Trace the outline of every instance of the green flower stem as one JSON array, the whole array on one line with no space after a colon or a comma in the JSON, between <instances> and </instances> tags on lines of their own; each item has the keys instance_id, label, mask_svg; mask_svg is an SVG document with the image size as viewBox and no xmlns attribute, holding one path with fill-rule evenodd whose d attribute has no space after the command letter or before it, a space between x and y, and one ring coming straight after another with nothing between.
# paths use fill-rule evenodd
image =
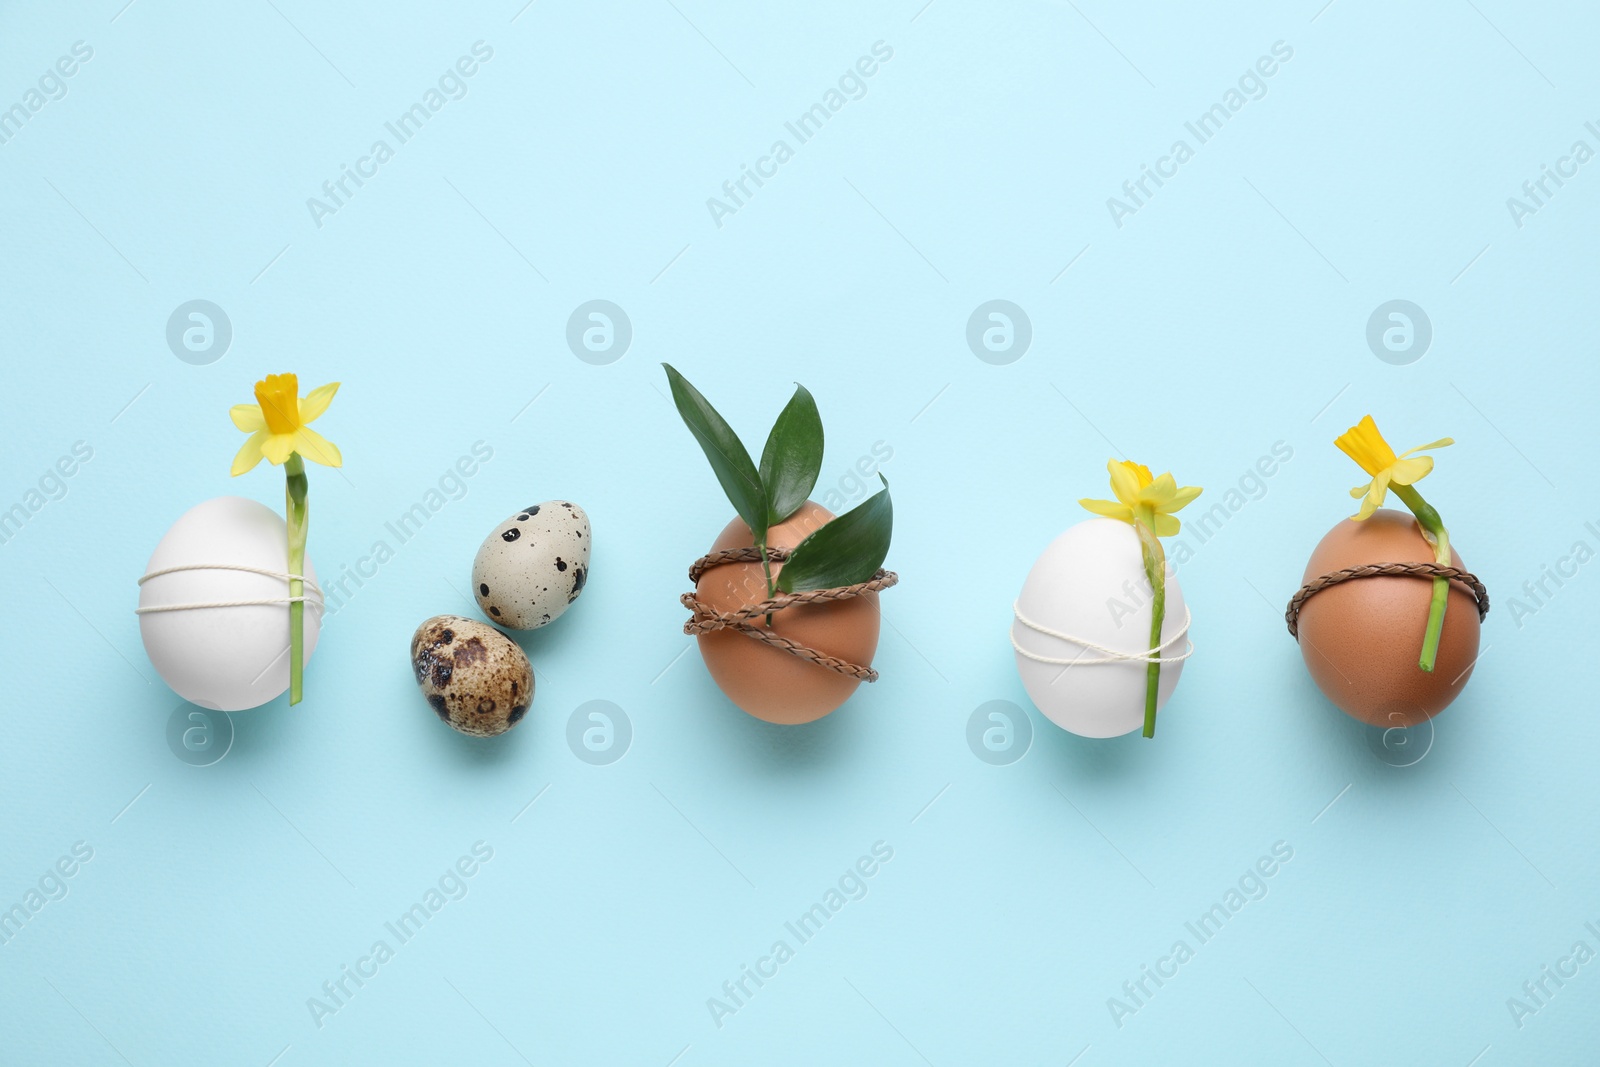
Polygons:
<instances>
[{"instance_id":1,"label":"green flower stem","mask_svg":"<svg viewBox=\"0 0 1600 1067\"><path fill-rule=\"evenodd\" d=\"M767 587L767 599L772 599L776 594L776 588L767 553L768 551L766 537L757 540L756 546L761 554L762 565ZM773 625L773 615L769 612L766 616L766 621L769 628Z\"/></svg>"},{"instance_id":2,"label":"green flower stem","mask_svg":"<svg viewBox=\"0 0 1600 1067\"><path fill-rule=\"evenodd\" d=\"M1140 540L1144 569L1152 590L1152 621L1149 647L1151 651L1146 673L1145 715L1142 736L1149 739L1154 737L1160 674L1160 653L1155 650L1160 646L1165 610L1165 592L1164 583L1165 557L1162 545L1152 528L1153 516L1140 515L1135 517L1134 526Z\"/></svg>"},{"instance_id":3,"label":"green flower stem","mask_svg":"<svg viewBox=\"0 0 1600 1067\"><path fill-rule=\"evenodd\" d=\"M284 466L286 477L286 504L288 539L288 568L291 575L303 575L308 522L307 485L303 458L292 452ZM302 698L304 655L304 600L293 600L290 604L290 706L298 704ZM289 596L304 597L304 583L298 576L289 580Z\"/></svg>"},{"instance_id":4,"label":"green flower stem","mask_svg":"<svg viewBox=\"0 0 1600 1067\"><path fill-rule=\"evenodd\" d=\"M1448 533L1435 509L1424 500L1413 486L1391 485L1394 492L1415 515L1426 540L1435 548L1435 562L1442 566L1450 566L1452 559ZM1431 673L1434 669L1447 602L1449 583L1445 578L1434 578L1429 613L1419 663L1420 670Z\"/></svg>"}]
</instances>

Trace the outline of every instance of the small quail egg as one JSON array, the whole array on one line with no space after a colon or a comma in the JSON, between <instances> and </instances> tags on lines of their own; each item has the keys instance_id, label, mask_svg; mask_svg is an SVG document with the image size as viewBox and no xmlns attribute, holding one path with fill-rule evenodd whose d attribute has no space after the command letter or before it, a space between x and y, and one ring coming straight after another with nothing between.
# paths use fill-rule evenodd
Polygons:
<instances>
[{"instance_id":1,"label":"small quail egg","mask_svg":"<svg viewBox=\"0 0 1600 1067\"><path fill-rule=\"evenodd\" d=\"M534 678L531 665L520 647L507 636L485 623L457 616L443 615L428 619L417 628L411 643L411 661L418 686L438 717L456 731L485 738L503 733L521 721L530 707L534 692Z\"/></svg>"}]
</instances>

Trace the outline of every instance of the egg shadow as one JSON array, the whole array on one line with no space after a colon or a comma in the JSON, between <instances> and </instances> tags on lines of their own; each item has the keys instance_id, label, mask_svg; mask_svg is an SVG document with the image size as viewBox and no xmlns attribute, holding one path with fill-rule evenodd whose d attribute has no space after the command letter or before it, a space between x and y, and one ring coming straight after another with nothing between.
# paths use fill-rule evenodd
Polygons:
<instances>
[{"instance_id":1,"label":"egg shadow","mask_svg":"<svg viewBox=\"0 0 1600 1067\"><path fill-rule=\"evenodd\" d=\"M524 745L521 739L526 719L500 735L485 737L468 735L450 727L435 717L436 721L428 725L429 729L449 736L429 742L439 746L446 755L447 762L460 766L480 768L498 766L515 758Z\"/></svg>"},{"instance_id":2,"label":"egg shadow","mask_svg":"<svg viewBox=\"0 0 1600 1067\"><path fill-rule=\"evenodd\" d=\"M1445 784L1456 764L1456 747L1443 742L1448 738L1452 722L1465 710L1466 696L1433 717L1411 726L1386 728L1370 725L1347 714L1320 692L1309 676L1303 673L1293 702L1307 728L1312 731L1314 749L1326 754L1327 765L1350 782L1372 783L1401 795L1435 792ZM1458 715L1449 715L1453 707Z\"/></svg>"},{"instance_id":3,"label":"egg shadow","mask_svg":"<svg viewBox=\"0 0 1600 1067\"><path fill-rule=\"evenodd\" d=\"M526 655L535 674L535 705L538 700L538 685L547 682L555 685L555 678L548 673L544 664L581 662L580 648L587 640L580 632L586 613L581 596L558 616L545 625L532 629L519 630L509 627L499 620L487 615L473 602L471 611L465 617L489 625L512 640Z\"/></svg>"},{"instance_id":4,"label":"egg shadow","mask_svg":"<svg viewBox=\"0 0 1600 1067\"><path fill-rule=\"evenodd\" d=\"M281 766L285 752L302 752L308 747L325 743L324 723L314 697L308 697L302 704L290 707L287 690L267 703L251 708L227 712L202 704L183 700L174 708L169 706L165 741L175 758L204 774L214 775L217 779L234 778L247 783L260 771ZM174 735L173 719L181 713L183 718ZM191 736L199 742L192 748L188 740ZM226 733L217 733L224 721Z\"/></svg>"},{"instance_id":5,"label":"egg shadow","mask_svg":"<svg viewBox=\"0 0 1600 1067\"><path fill-rule=\"evenodd\" d=\"M867 747L860 738L872 708L857 705L859 695L853 696L833 712L809 723L789 725L767 722L744 711L725 696L707 676L697 682L692 693L680 694L685 703L694 709L693 718L704 744L722 749L722 755L737 760L750 769L773 776L802 778L858 754Z\"/></svg>"},{"instance_id":6,"label":"egg shadow","mask_svg":"<svg viewBox=\"0 0 1600 1067\"><path fill-rule=\"evenodd\" d=\"M1042 714L1024 694L1017 703L1029 713L1034 732L1030 757L1048 763L1050 771L1065 771L1073 781L1096 781L1125 778L1130 773L1139 774L1140 770L1130 771L1130 767L1145 769L1153 766L1142 746L1149 743L1138 730L1113 738L1091 738L1078 735L1058 726Z\"/></svg>"},{"instance_id":7,"label":"egg shadow","mask_svg":"<svg viewBox=\"0 0 1600 1067\"><path fill-rule=\"evenodd\" d=\"M554 679L542 664L555 663L571 663L581 661L575 650L584 640L577 634L577 626L561 626L567 618L569 611L545 626L532 630L512 630L490 619L489 624L510 638L526 655L535 673L536 684L547 681L554 685ZM535 690L535 700L539 699Z\"/></svg>"},{"instance_id":8,"label":"egg shadow","mask_svg":"<svg viewBox=\"0 0 1600 1067\"><path fill-rule=\"evenodd\" d=\"M720 698L728 716L737 718L730 730L723 731L725 737L731 737L746 757L752 757L766 769L784 772L801 773L833 764L852 751L853 740L861 728L848 702L822 718L805 724L785 725L766 722L744 712L725 698Z\"/></svg>"},{"instance_id":9,"label":"egg shadow","mask_svg":"<svg viewBox=\"0 0 1600 1067\"><path fill-rule=\"evenodd\" d=\"M283 749L297 746L300 742L297 734L307 726L300 722L300 707L290 709L287 691L267 703L254 708L225 713L231 730L227 749L217 762L226 762L234 767L251 770L274 758ZM203 709L204 705L192 704L192 708ZM197 727L203 728L200 720L196 720Z\"/></svg>"},{"instance_id":10,"label":"egg shadow","mask_svg":"<svg viewBox=\"0 0 1600 1067\"><path fill-rule=\"evenodd\" d=\"M1076 781L1113 779L1126 776L1130 765L1143 767L1149 764L1148 753L1140 748L1149 741L1141 737L1139 729L1118 737L1094 738L1078 735L1057 725L1040 711L1013 671L999 699L1014 706L1026 715L1031 728L1029 747L1021 759L1041 761L1050 773L1064 772ZM972 714L969 708L962 711L964 715Z\"/></svg>"}]
</instances>

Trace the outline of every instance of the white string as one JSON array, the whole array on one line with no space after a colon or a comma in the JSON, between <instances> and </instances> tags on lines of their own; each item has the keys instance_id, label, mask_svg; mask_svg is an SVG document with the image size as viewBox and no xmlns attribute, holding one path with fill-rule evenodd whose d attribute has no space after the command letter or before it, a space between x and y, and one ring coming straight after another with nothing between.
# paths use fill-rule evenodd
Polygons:
<instances>
[{"instance_id":1,"label":"white string","mask_svg":"<svg viewBox=\"0 0 1600 1067\"><path fill-rule=\"evenodd\" d=\"M1169 638L1156 647L1144 652L1124 652L1078 637L1048 628L1032 621L1022 614L1018 605L1014 602L1014 614L1017 621L1036 632L1081 646L1086 650L1102 653L1102 658L1088 659L1080 658L1057 658L1041 656L1022 647L1017 641L1014 630L1011 635L1011 641L1018 654L1037 662L1062 666L1108 664L1125 662L1170 664L1182 662L1193 654L1193 645L1187 638L1191 617L1186 604L1182 626ZM1165 652L1181 639L1188 646L1181 654L1174 656L1152 655Z\"/></svg>"},{"instance_id":2,"label":"white string","mask_svg":"<svg viewBox=\"0 0 1600 1067\"><path fill-rule=\"evenodd\" d=\"M314 581L304 576L244 565L224 564L191 564L166 568L145 574L137 581L140 586L154 578L177 572L223 570L239 571L289 581L300 580L308 595L271 598L149 606L136 608L135 614L243 606L268 606L282 604L305 603L317 609L320 614L324 610L323 593Z\"/></svg>"}]
</instances>

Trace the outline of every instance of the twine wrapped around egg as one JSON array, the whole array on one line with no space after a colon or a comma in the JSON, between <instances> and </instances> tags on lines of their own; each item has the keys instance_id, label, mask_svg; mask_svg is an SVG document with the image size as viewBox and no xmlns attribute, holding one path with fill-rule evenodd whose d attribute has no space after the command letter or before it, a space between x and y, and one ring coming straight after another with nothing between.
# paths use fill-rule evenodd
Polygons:
<instances>
[{"instance_id":1,"label":"twine wrapped around egg","mask_svg":"<svg viewBox=\"0 0 1600 1067\"><path fill-rule=\"evenodd\" d=\"M1380 563L1348 567L1321 576L1303 585L1291 599L1285 613L1285 619L1290 634L1299 640L1299 613L1307 600L1316 593L1335 585L1354 579L1387 576L1408 576L1429 579L1442 578L1460 583L1470 589L1475 597L1480 623L1487 617L1490 605L1487 589L1477 576L1463 569L1431 563Z\"/></svg>"},{"instance_id":2,"label":"twine wrapped around egg","mask_svg":"<svg viewBox=\"0 0 1600 1067\"><path fill-rule=\"evenodd\" d=\"M149 572L139 578L137 584L142 587L148 581L173 573L186 572L235 571L254 574L287 582L301 581L307 595L171 604L148 605L135 608L135 615L162 612L200 610L214 608L262 606L298 603L310 603L321 615L325 605L322 591L315 581L308 576L246 565L213 563L172 566Z\"/></svg>"},{"instance_id":3,"label":"twine wrapped around egg","mask_svg":"<svg viewBox=\"0 0 1600 1067\"><path fill-rule=\"evenodd\" d=\"M1079 647L1083 650L1070 657L1054 657L1038 654L1024 647L1018 640L1014 628L1009 638L1017 654L1032 661L1049 665L1070 666L1082 666L1133 663L1179 664L1190 658L1194 651L1193 643L1188 638L1191 615L1185 605L1182 626L1172 635L1146 651L1127 651L1116 649L1089 639L1047 627L1034 621L1023 614L1018 601L1013 603L1013 612L1016 622L1029 630ZM1184 651L1175 655L1166 655L1181 640L1185 645ZM1099 654L1094 658L1085 658L1087 651Z\"/></svg>"},{"instance_id":4,"label":"twine wrapped around egg","mask_svg":"<svg viewBox=\"0 0 1600 1067\"><path fill-rule=\"evenodd\" d=\"M875 669L825 654L779 634L755 621L799 605L846 600L892 587L898 582L898 575L881 567L869 581L839 587L782 594L729 611L719 611L705 604L692 592L680 596L681 603L693 613L684 626L684 634L695 636L726 630L732 630L823 668L860 681L875 682L880 676ZM699 558L689 569L689 579L697 585L706 571L725 564L763 562L763 551L753 546L710 553ZM768 546L764 558L769 562L784 562L789 556L789 549Z\"/></svg>"}]
</instances>

